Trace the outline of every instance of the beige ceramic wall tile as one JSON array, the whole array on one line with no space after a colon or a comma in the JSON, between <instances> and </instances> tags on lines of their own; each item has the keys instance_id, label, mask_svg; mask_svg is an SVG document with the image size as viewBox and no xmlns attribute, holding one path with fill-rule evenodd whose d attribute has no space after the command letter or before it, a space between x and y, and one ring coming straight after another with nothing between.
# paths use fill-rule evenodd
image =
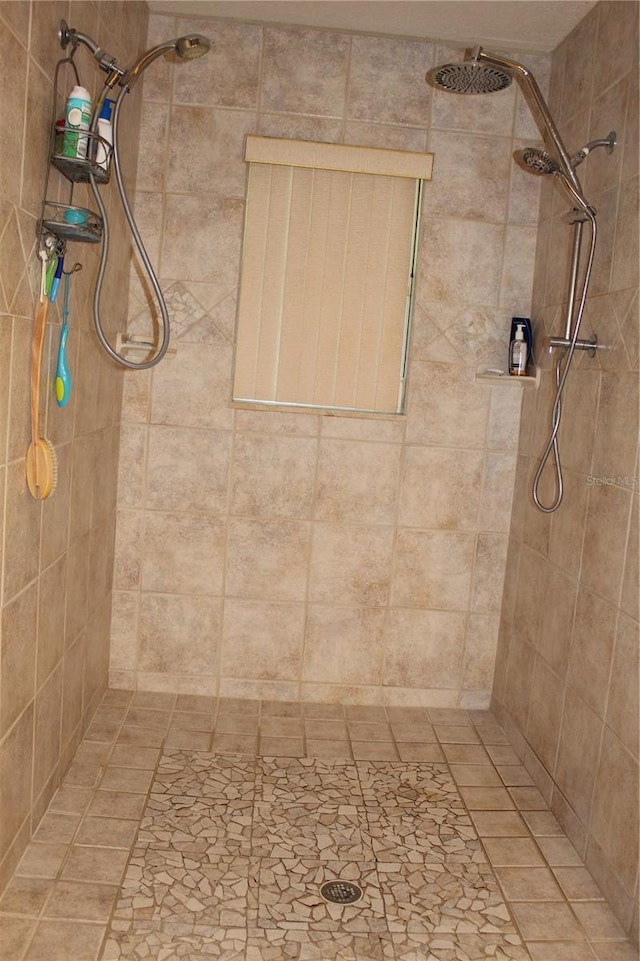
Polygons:
<instances>
[{"instance_id":1,"label":"beige ceramic wall tile","mask_svg":"<svg viewBox=\"0 0 640 961\"><path fill-rule=\"evenodd\" d=\"M229 678L250 678L264 680L297 680L300 674L304 628L304 606L301 602L296 604L274 603L244 599L229 599L225 601L220 660L220 675Z\"/></svg>"},{"instance_id":2,"label":"beige ceramic wall tile","mask_svg":"<svg viewBox=\"0 0 640 961\"><path fill-rule=\"evenodd\" d=\"M466 615L452 612L397 610L390 610L385 636L386 654L382 680L385 685L409 688L460 688Z\"/></svg>"},{"instance_id":3,"label":"beige ceramic wall tile","mask_svg":"<svg viewBox=\"0 0 640 961\"><path fill-rule=\"evenodd\" d=\"M231 436L227 432L178 427L164 427L156 426L149 429L149 446L147 472L146 505L151 509L206 511L218 515L226 513L231 441Z\"/></svg>"},{"instance_id":4,"label":"beige ceramic wall tile","mask_svg":"<svg viewBox=\"0 0 640 961\"><path fill-rule=\"evenodd\" d=\"M395 547L395 560L390 602L393 606L426 609L451 610L466 610L468 606L473 562L474 535L457 532L439 531L419 531L398 529Z\"/></svg>"},{"instance_id":5,"label":"beige ceramic wall tile","mask_svg":"<svg viewBox=\"0 0 640 961\"><path fill-rule=\"evenodd\" d=\"M640 552L639 548L640 542L638 531L638 526L640 511L640 497L637 492L633 494L631 506L631 514L621 596L621 608L633 618L637 620L640 612L639 600L640 588L639 559ZM640 477L640 470L636 476Z\"/></svg>"},{"instance_id":6,"label":"beige ceramic wall tile","mask_svg":"<svg viewBox=\"0 0 640 961\"><path fill-rule=\"evenodd\" d=\"M593 455L592 472L594 476L613 479L633 477L637 458L638 385L638 371L603 372L598 407L598 423ZM625 486L629 486L628 480Z\"/></svg>"},{"instance_id":7,"label":"beige ceramic wall tile","mask_svg":"<svg viewBox=\"0 0 640 961\"><path fill-rule=\"evenodd\" d=\"M424 74L433 62L433 47L427 43L380 37L364 37L354 36L351 42L351 56L347 97L347 115L349 119L368 120L383 123L426 125L429 117L431 92L424 82Z\"/></svg>"},{"instance_id":8,"label":"beige ceramic wall tile","mask_svg":"<svg viewBox=\"0 0 640 961\"><path fill-rule=\"evenodd\" d=\"M231 509L234 514L256 516L278 516L306 519L311 516L317 455L317 443L315 439L274 435L238 434L234 444L231 486Z\"/></svg>"},{"instance_id":9,"label":"beige ceramic wall tile","mask_svg":"<svg viewBox=\"0 0 640 961\"><path fill-rule=\"evenodd\" d=\"M517 450L520 424L520 416L524 399L529 397L533 393L514 389L507 386L496 385L491 388L491 395L489 416L487 430L487 446L494 450ZM506 369L507 352L505 352L502 369Z\"/></svg>"},{"instance_id":10,"label":"beige ceramic wall tile","mask_svg":"<svg viewBox=\"0 0 640 961\"><path fill-rule=\"evenodd\" d=\"M167 359L154 371L150 418L152 423L185 427L228 429L232 426L232 412L227 408L229 402L232 352L229 346L179 343L177 356Z\"/></svg>"},{"instance_id":11,"label":"beige ceramic wall tile","mask_svg":"<svg viewBox=\"0 0 640 961\"><path fill-rule=\"evenodd\" d=\"M499 298L501 253L504 240L503 228L497 225L479 222L433 218L423 224L421 246L424 256L420 270L419 291L422 300L472 303L497 306Z\"/></svg>"},{"instance_id":12,"label":"beige ceramic wall tile","mask_svg":"<svg viewBox=\"0 0 640 961\"><path fill-rule=\"evenodd\" d=\"M390 524L394 520L401 452L400 445L358 443L323 439L320 443L315 498L315 518L319 520L338 522L344 521L367 524ZM375 475L376 481L372 485L371 480Z\"/></svg>"},{"instance_id":13,"label":"beige ceramic wall tile","mask_svg":"<svg viewBox=\"0 0 640 961\"><path fill-rule=\"evenodd\" d=\"M638 660L640 651L638 622L621 613L618 622L609 691L606 719L607 724L637 759L638 756L639 726L638 694L639 680Z\"/></svg>"},{"instance_id":14,"label":"beige ceramic wall tile","mask_svg":"<svg viewBox=\"0 0 640 961\"><path fill-rule=\"evenodd\" d=\"M210 37L213 42L210 52L187 69L175 71L173 98L174 103L243 108L257 108L262 28L255 24L218 20L213 26L210 20L179 20L179 33L199 32Z\"/></svg>"},{"instance_id":15,"label":"beige ceramic wall tile","mask_svg":"<svg viewBox=\"0 0 640 961\"><path fill-rule=\"evenodd\" d=\"M590 831L602 849L607 859L622 880L626 890L632 891L637 879L638 821L638 763L612 733L605 727L599 769L596 777Z\"/></svg>"},{"instance_id":16,"label":"beige ceramic wall tile","mask_svg":"<svg viewBox=\"0 0 640 961\"><path fill-rule=\"evenodd\" d=\"M476 527L480 496L483 456L481 452L462 450L458 451L439 448L406 447L400 491L398 520L402 525L426 528L469 530Z\"/></svg>"},{"instance_id":17,"label":"beige ceramic wall tile","mask_svg":"<svg viewBox=\"0 0 640 961\"><path fill-rule=\"evenodd\" d=\"M264 35L262 98L262 108L271 111L301 113L329 116L342 116L344 111L346 82L349 52L349 38L339 34L293 28L266 28Z\"/></svg>"},{"instance_id":18,"label":"beige ceramic wall tile","mask_svg":"<svg viewBox=\"0 0 640 961\"><path fill-rule=\"evenodd\" d=\"M115 590L113 594L110 642L110 665L113 670L135 670L137 663L140 595L136 592L131 592Z\"/></svg>"},{"instance_id":19,"label":"beige ceramic wall tile","mask_svg":"<svg viewBox=\"0 0 640 961\"><path fill-rule=\"evenodd\" d=\"M495 655L499 630L500 619L498 614L488 614L470 613L467 628L464 655L463 678L463 685L466 691L486 692L490 690L492 686L495 662Z\"/></svg>"},{"instance_id":20,"label":"beige ceramic wall tile","mask_svg":"<svg viewBox=\"0 0 640 961\"><path fill-rule=\"evenodd\" d=\"M506 230L503 267L499 301L501 306L509 309L513 316L528 316L530 312L530 293L533 281L537 235L536 226L508 226Z\"/></svg>"},{"instance_id":21,"label":"beige ceramic wall tile","mask_svg":"<svg viewBox=\"0 0 640 961\"><path fill-rule=\"evenodd\" d=\"M198 193L190 195L166 195L165 220L162 253L162 272L166 276L196 281L232 285L237 283L237 264L240 251L243 210L243 203L237 199L219 198L211 194L203 205L202 194Z\"/></svg>"},{"instance_id":22,"label":"beige ceramic wall tile","mask_svg":"<svg viewBox=\"0 0 640 961\"><path fill-rule=\"evenodd\" d=\"M145 149L139 158L136 185L138 191L162 192L164 188L165 174L164 155L166 148L169 126L169 107L165 104L159 104L151 102L145 102L142 106L140 132L140 136L145 145Z\"/></svg>"},{"instance_id":23,"label":"beige ceramic wall tile","mask_svg":"<svg viewBox=\"0 0 640 961\"><path fill-rule=\"evenodd\" d=\"M394 126L390 124L381 124L356 121L347 121L345 125L344 139L345 143L364 146L379 147L416 152L425 152L427 140L426 128Z\"/></svg>"},{"instance_id":24,"label":"beige ceramic wall tile","mask_svg":"<svg viewBox=\"0 0 640 961\"><path fill-rule=\"evenodd\" d=\"M479 526L483 530L507 532L509 528L514 484L516 471L517 456L515 452L505 452L487 451L485 457L482 495L479 512Z\"/></svg>"},{"instance_id":25,"label":"beige ceramic wall tile","mask_svg":"<svg viewBox=\"0 0 640 961\"><path fill-rule=\"evenodd\" d=\"M67 557L65 555L43 572L39 587L39 610L37 634L37 642L38 648L36 685L39 686L49 675L61 658L64 650L64 624L66 597Z\"/></svg>"},{"instance_id":26,"label":"beige ceramic wall tile","mask_svg":"<svg viewBox=\"0 0 640 961\"><path fill-rule=\"evenodd\" d=\"M315 140L328 143L338 143L343 142L343 121L339 119L331 119L320 117L309 117L288 113L277 113L261 112L259 131L261 136L281 137L305 140Z\"/></svg>"},{"instance_id":27,"label":"beige ceramic wall tile","mask_svg":"<svg viewBox=\"0 0 640 961\"><path fill-rule=\"evenodd\" d=\"M336 524L318 523L314 529L309 576L309 600L318 603L377 607L386 605L389 594L393 533L393 528L362 527Z\"/></svg>"},{"instance_id":28,"label":"beige ceramic wall tile","mask_svg":"<svg viewBox=\"0 0 640 961\"><path fill-rule=\"evenodd\" d=\"M603 718L607 699L612 657L618 612L613 605L602 600L584 589L578 589L573 626L573 633L567 678L568 682L580 697Z\"/></svg>"},{"instance_id":29,"label":"beige ceramic wall tile","mask_svg":"<svg viewBox=\"0 0 640 961\"><path fill-rule=\"evenodd\" d=\"M63 682L63 670L60 664L36 694L35 702L34 759L32 793L35 801L59 762L61 750L60 732L61 728Z\"/></svg>"},{"instance_id":30,"label":"beige ceramic wall tile","mask_svg":"<svg viewBox=\"0 0 640 961\"><path fill-rule=\"evenodd\" d=\"M205 188L209 193L222 197L244 199L246 171L244 159L244 146L246 135L256 131L256 113L223 109L179 106L171 111L171 129L167 146L166 169L166 190L173 193L195 194ZM194 149L203 142L209 145L206 150ZM193 149L188 149L188 145L195 145Z\"/></svg>"},{"instance_id":31,"label":"beige ceramic wall tile","mask_svg":"<svg viewBox=\"0 0 640 961\"><path fill-rule=\"evenodd\" d=\"M301 601L305 598L307 586L307 569L309 550L310 526L305 522L289 520L267 520L232 518L228 522L227 564L225 588L226 595L268 600Z\"/></svg>"},{"instance_id":32,"label":"beige ceramic wall tile","mask_svg":"<svg viewBox=\"0 0 640 961\"><path fill-rule=\"evenodd\" d=\"M529 712L534 668L536 655L534 649L523 638L520 634L514 632L509 648L509 657L505 683L505 703L512 717L521 729L525 728Z\"/></svg>"},{"instance_id":33,"label":"beige ceramic wall tile","mask_svg":"<svg viewBox=\"0 0 640 961\"><path fill-rule=\"evenodd\" d=\"M293 413L281 410L254 409L256 410L238 408L235 412L235 426L238 433L245 432L256 434L280 434L313 437L317 436L319 431L319 420L318 415L299 411Z\"/></svg>"},{"instance_id":34,"label":"beige ceramic wall tile","mask_svg":"<svg viewBox=\"0 0 640 961\"><path fill-rule=\"evenodd\" d=\"M5 574L4 579L3 594L5 602L13 597L27 585L37 575L41 518L40 503L31 499L24 482L24 460L8 465L6 473L5 543L3 562Z\"/></svg>"},{"instance_id":35,"label":"beige ceramic wall tile","mask_svg":"<svg viewBox=\"0 0 640 961\"><path fill-rule=\"evenodd\" d=\"M0 779L0 857L4 857L20 826L28 814L31 806L34 710L32 702L0 743L0 752L2 756L2 769L11 772L11 776Z\"/></svg>"},{"instance_id":36,"label":"beige ceramic wall tile","mask_svg":"<svg viewBox=\"0 0 640 961\"><path fill-rule=\"evenodd\" d=\"M570 798L572 807L584 824L588 822L603 725L601 719L568 686L567 690L560 737L556 776L557 783L564 795Z\"/></svg>"},{"instance_id":37,"label":"beige ceramic wall tile","mask_svg":"<svg viewBox=\"0 0 640 961\"><path fill-rule=\"evenodd\" d=\"M624 555L631 503L631 494L627 491L614 486L594 484L590 486L582 558L581 579L585 586L616 604L620 594L623 569ZM606 564L602 563L606 557Z\"/></svg>"},{"instance_id":38,"label":"beige ceramic wall tile","mask_svg":"<svg viewBox=\"0 0 640 961\"><path fill-rule=\"evenodd\" d=\"M142 553L141 591L218 595L222 593L224 565L225 529L220 519L203 514L171 513L148 511L146 515Z\"/></svg>"},{"instance_id":39,"label":"beige ceramic wall tile","mask_svg":"<svg viewBox=\"0 0 640 961\"><path fill-rule=\"evenodd\" d=\"M37 647L37 584L34 583L3 608L1 624L2 647L0 653L0 731L3 737L34 696L35 690Z\"/></svg>"},{"instance_id":40,"label":"beige ceramic wall tile","mask_svg":"<svg viewBox=\"0 0 640 961\"><path fill-rule=\"evenodd\" d=\"M512 163L510 139L504 137L494 138L456 131L442 131L434 130L429 133L429 148L437 159L433 179L425 194L425 208L429 216L449 216L481 221L497 222L503 219L506 211L509 186L509 171Z\"/></svg>"},{"instance_id":41,"label":"beige ceramic wall tile","mask_svg":"<svg viewBox=\"0 0 640 961\"><path fill-rule=\"evenodd\" d=\"M383 635L386 615L382 609L337 607L312 605L308 609L306 626L302 678L304 684L350 684L379 685L383 658Z\"/></svg>"},{"instance_id":42,"label":"beige ceramic wall tile","mask_svg":"<svg viewBox=\"0 0 640 961\"><path fill-rule=\"evenodd\" d=\"M535 660L534 674L531 689L526 734L531 747L546 769L551 773L555 772L563 706L564 684L541 657Z\"/></svg>"},{"instance_id":43,"label":"beige ceramic wall tile","mask_svg":"<svg viewBox=\"0 0 640 961\"><path fill-rule=\"evenodd\" d=\"M476 535L472 582L471 610L480 613L500 613L503 593L503 580L497 572L504 571L507 559L508 540L506 534L480 533Z\"/></svg>"},{"instance_id":44,"label":"beige ceramic wall tile","mask_svg":"<svg viewBox=\"0 0 640 961\"><path fill-rule=\"evenodd\" d=\"M411 444L479 448L485 445L490 396L489 391L474 383L474 373L467 367L447 364L416 363L412 366L410 399L407 421L407 442Z\"/></svg>"},{"instance_id":45,"label":"beige ceramic wall tile","mask_svg":"<svg viewBox=\"0 0 640 961\"><path fill-rule=\"evenodd\" d=\"M211 674L215 672L221 620L220 603L217 599L199 596L143 594L141 599L139 664L141 669L148 672L159 672L165 670L171 673L198 674Z\"/></svg>"}]
</instances>

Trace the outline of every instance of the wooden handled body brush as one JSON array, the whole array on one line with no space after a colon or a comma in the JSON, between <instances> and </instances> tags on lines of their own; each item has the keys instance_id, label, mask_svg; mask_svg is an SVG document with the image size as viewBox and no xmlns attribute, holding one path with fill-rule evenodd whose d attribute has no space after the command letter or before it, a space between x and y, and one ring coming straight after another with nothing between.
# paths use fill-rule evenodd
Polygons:
<instances>
[{"instance_id":1,"label":"wooden handled body brush","mask_svg":"<svg viewBox=\"0 0 640 961\"><path fill-rule=\"evenodd\" d=\"M41 368L49 300L46 293L46 251L41 251L40 256L43 262L40 295L36 305L32 338L31 359L30 396L31 441L27 449L26 462L26 474L28 489L35 499L43 500L51 495L55 489L57 478L57 461L54 447L48 439L39 436L39 415Z\"/></svg>"}]
</instances>

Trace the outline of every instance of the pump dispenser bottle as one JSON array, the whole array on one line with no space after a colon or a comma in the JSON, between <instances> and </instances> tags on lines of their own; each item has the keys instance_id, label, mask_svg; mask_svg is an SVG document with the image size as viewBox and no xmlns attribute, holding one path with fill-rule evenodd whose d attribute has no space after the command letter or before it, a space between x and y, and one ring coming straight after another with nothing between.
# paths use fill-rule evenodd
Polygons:
<instances>
[{"instance_id":1,"label":"pump dispenser bottle","mask_svg":"<svg viewBox=\"0 0 640 961\"><path fill-rule=\"evenodd\" d=\"M524 324L517 324L515 336L510 346L509 371L510 375L521 376L526 376L527 352L527 344L524 335Z\"/></svg>"}]
</instances>

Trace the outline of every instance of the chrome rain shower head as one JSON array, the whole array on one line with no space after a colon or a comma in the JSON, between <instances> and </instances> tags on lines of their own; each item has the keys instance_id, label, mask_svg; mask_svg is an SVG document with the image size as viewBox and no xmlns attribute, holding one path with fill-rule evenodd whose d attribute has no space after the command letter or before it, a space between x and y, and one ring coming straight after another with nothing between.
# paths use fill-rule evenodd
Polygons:
<instances>
[{"instance_id":1,"label":"chrome rain shower head","mask_svg":"<svg viewBox=\"0 0 640 961\"><path fill-rule=\"evenodd\" d=\"M427 73L426 78L431 85L452 93L461 94L484 94L496 92L508 88L512 81L512 76L500 68L474 60L470 60L460 63L451 63L434 68Z\"/></svg>"},{"instance_id":2,"label":"chrome rain shower head","mask_svg":"<svg viewBox=\"0 0 640 961\"><path fill-rule=\"evenodd\" d=\"M192 34L166 41L143 53L135 64L127 70L121 83L124 88L130 90L138 80L143 71L156 59L167 52L174 51L181 59L190 60L195 59L207 53L211 46L211 41L207 37L197 34Z\"/></svg>"}]
</instances>

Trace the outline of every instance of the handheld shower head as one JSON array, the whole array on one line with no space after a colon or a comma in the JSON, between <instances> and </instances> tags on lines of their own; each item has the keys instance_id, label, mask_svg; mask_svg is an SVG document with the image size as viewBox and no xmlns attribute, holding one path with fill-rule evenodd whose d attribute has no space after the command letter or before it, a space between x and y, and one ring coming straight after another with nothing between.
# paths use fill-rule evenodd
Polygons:
<instances>
[{"instance_id":1,"label":"handheld shower head","mask_svg":"<svg viewBox=\"0 0 640 961\"><path fill-rule=\"evenodd\" d=\"M550 154L546 151L535 148L527 148L521 151L518 151L514 154L516 161L522 165L527 167L529 171L539 175L552 174L557 174L560 170L559 165Z\"/></svg>"},{"instance_id":2,"label":"handheld shower head","mask_svg":"<svg viewBox=\"0 0 640 961\"><path fill-rule=\"evenodd\" d=\"M198 34L193 34L178 38L175 43L177 55L182 59L189 60L199 58L208 52L211 46L211 42L209 38Z\"/></svg>"},{"instance_id":3,"label":"handheld shower head","mask_svg":"<svg viewBox=\"0 0 640 961\"><path fill-rule=\"evenodd\" d=\"M167 52L174 51L181 59L190 60L195 59L207 53L212 45L210 39L202 35L196 34L192 34L166 41L143 53L135 64L126 71L120 84L129 91L137 81L144 70L157 58Z\"/></svg>"}]
</instances>

